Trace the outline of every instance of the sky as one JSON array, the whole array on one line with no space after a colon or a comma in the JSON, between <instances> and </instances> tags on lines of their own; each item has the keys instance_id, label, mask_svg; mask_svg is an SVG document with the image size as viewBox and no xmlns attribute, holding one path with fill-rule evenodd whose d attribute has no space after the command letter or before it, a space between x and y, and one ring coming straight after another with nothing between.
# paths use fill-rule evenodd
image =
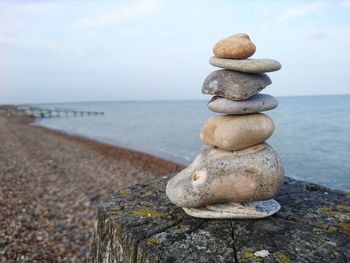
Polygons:
<instances>
[{"instance_id":1,"label":"sky","mask_svg":"<svg viewBox=\"0 0 350 263\"><path fill-rule=\"evenodd\" d=\"M181 100L210 99L201 93L202 84L208 74L217 69L208 63L214 44L222 38L241 32L248 33L258 49L252 58L271 58L281 62L282 70L269 74L273 83L263 91L275 96L350 94L350 0L306 1L276 1L272 0L256 1L208 0L118 0L113 1L69 0L0 0L0 103L30 103L127 100Z\"/></svg>"}]
</instances>

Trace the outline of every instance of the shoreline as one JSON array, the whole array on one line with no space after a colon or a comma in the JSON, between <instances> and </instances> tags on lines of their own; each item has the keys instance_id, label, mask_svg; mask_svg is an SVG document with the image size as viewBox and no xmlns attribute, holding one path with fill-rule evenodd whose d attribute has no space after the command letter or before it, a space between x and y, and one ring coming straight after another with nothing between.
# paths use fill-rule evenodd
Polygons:
<instances>
[{"instance_id":1,"label":"shoreline","mask_svg":"<svg viewBox=\"0 0 350 263\"><path fill-rule=\"evenodd\" d=\"M94 149L103 155L107 155L113 158L116 157L112 154L122 154L129 153L138 158L145 160L160 162L164 162L162 166L163 168L174 167L175 171L180 170L185 168L185 165L178 162L174 160L167 159L156 155L138 150L125 147L115 144L102 141L102 140L91 138L87 136L66 132L67 131L52 128L36 123L37 118L28 116L25 116L22 121L22 123L41 130L48 133L64 138L70 141L74 141L89 145L93 149ZM123 154L122 157L126 157ZM166 173L170 171L166 171Z\"/></svg>"},{"instance_id":2,"label":"shoreline","mask_svg":"<svg viewBox=\"0 0 350 263\"><path fill-rule=\"evenodd\" d=\"M119 149L123 149L145 155L162 160L163 161L172 163L183 168L189 165L192 161L186 161L164 153L148 151L145 149L138 149L122 145L110 140L104 139L97 137L90 136L60 129L54 128L40 124L41 123L36 121L39 119L35 119L30 125L34 127L42 128L48 132L52 131L62 135L65 135L79 139L94 142L105 145L110 147L114 147ZM163 157L160 155L166 155Z\"/></svg>"},{"instance_id":3,"label":"shoreline","mask_svg":"<svg viewBox=\"0 0 350 263\"><path fill-rule=\"evenodd\" d=\"M89 248L99 203L118 191L134 184L144 183L151 178L177 172L184 166L148 154L116 146L42 127L30 125L34 120L13 107L0 107L0 237L0 262L16 262L20 261L47 262L64 262L68 261L85 262L89 253Z\"/></svg>"},{"instance_id":4,"label":"shoreline","mask_svg":"<svg viewBox=\"0 0 350 263\"><path fill-rule=\"evenodd\" d=\"M69 141L74 141L89 145L93 149L100 153L100 154L108 156L113 158L116 156L113 154L123 154L122 157L124 159L126 153L131 154L136 158L139 158L145 161L147 160L152 162L156 161L157 162L161 162L165 167L161 166L160 169L167 167L174 167L175 170L182 169L186 166L176 161L167 159L145 152L129 148L106 142L86 136L82 135L78 135L73 133L69 133L61 130L54 129L47 127L39 125L31 125L34 123L30 123L30 127L35 127L44 131L44 132L59 136L68 140ZM120 157L117 158L120 159Z\"/></svg>"}]
</instances>

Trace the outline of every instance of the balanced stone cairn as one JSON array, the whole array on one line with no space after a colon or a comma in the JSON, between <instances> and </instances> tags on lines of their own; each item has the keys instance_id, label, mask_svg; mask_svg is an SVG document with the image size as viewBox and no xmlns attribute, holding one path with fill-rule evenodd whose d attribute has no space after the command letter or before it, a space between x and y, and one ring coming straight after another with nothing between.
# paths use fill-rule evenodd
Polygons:
<instances>
[{"instance_id":1,"label":"balanced stone cairn","mask_svg":"<svg viewBox=\"0 0 350 263\"><path fill-rule=\"evenodd\" d=\"M272 199L278 192L283 180L284 170L282 162L273 148L265 142L272 134L274 130L273 121L266 115L259 112L274 109L279 105L277 101L273 96L257 93L271 84L271 80L264 72L278 71L282 67L279 62L269 59L247 59L257 50L247 34L240 33L221 40L213 48L215 56L210 58L210 64L223 69L211 72L204 82L202 89L202 93L215 96L208 102L208 107L211 111L222 114L210 118L203 126L200 133L201 142L205 144L192 164L176 175L168 183L166 189L167 196L174 204L183 208L186 213L194 217L207 218L260 218L269 216L277 212L280 208L279 203Z\"/></svg>"}]
</instances>

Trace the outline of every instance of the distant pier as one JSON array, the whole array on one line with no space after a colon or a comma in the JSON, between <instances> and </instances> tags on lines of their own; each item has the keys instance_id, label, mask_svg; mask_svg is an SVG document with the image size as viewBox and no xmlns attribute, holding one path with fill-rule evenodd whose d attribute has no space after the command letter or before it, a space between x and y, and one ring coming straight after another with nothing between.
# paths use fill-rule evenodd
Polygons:
<instances>
[{"instance_id":1,"label":"distant pier","mask_svg":"<svg viewBox=\"0 0 350 263\"><path fill-rule=\"evenodd\" d=\"M29 105L16 105L16 108L23 111L32 116L38 118L46 118L59 117L80 116L89 116L104 115L104 112L92 111L82 111L69 108L48 108L39 106Z\"/></svg>"}]
</instances>

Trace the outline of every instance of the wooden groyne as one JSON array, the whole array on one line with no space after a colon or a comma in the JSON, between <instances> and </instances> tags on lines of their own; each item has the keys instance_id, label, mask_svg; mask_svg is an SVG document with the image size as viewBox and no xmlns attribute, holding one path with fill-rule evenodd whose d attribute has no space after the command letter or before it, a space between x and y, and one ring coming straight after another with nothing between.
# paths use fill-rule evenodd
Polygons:
<instances>
[{"instance_id":1,"label":"wooden groyne","mask_svg":"<svg viewBox=\"0 0 350 263\"><path fill-rule=\"evenodd\" d=\"M69 108L47 108L39 106L29 105L16 105L15 107L20 110L23 111L29 115L38 118L44 118L59 117L80 116L89 116L104 115L104 112L92 111L82 111Z\"/></svg>"},{"instance_id":2,"label":"wooden groyne","mask_svg":"<svg viewBox=\"0 0 350 263\"><path fill-rule=\"evenodd\" d=\"M225 262L235 263L240 262L254 263L261 262L269 263L315 262L319 263L342 262L350 262L350 194L329 189L315 184L299 181L286 177L280 192L276 199L282 206L281 210L274 215L267 218L251 220L224 219L218 220L203 219L190 217L179 207L172 204L165 195L165 189L171 175L150 180L143 184L135 185L115 193L99 205L97 216L97 224L91 246L89 263L136 262Z\"/></svg>"}]
</instances>

